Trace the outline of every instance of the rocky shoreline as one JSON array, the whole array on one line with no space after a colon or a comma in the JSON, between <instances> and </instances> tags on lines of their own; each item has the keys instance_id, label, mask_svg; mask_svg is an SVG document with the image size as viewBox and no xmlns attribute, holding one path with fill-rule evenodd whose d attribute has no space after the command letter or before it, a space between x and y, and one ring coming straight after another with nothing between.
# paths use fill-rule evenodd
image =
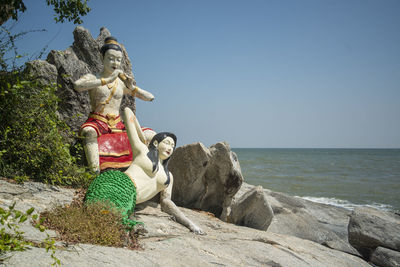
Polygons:
<instances>
[{"instance_id":1,"label":"rocky shoreline","mask_svg":"<svg viewBox=\"0 0 400 267\"><path fill-rule=\"evenodd\" d=\"M208 235L199 236L189 232L186 228L171 220L170 216L162 212L157 204L151 202L146 205L139 206L136 213L137 219L145 223L147 232L140 241L144 249L136 251L120 248L103 247L87 244L68 245L62 242L57 242L58 247L55 256L60 259L63 266L92 266L100 264L107 266L125 266L134 264L140 266L208 266L212 265L231 266L370 266L360 258L335 250L331 249L313 242L292 236L276 234L271 232L253 229L224 222L209 213L182 208L185 214L203 228ZM24 211L31 207L40 212L57 204L66 204L72 201L74 194L74 190L30 182L20 185L0 180L0 205L4 207L17 201L16 208ZM15 252L7 254L4 261L0 262L1 266L49 266L53 261L44 248L33 247L23 252ZM26 222L21 229L27 239L38 242L47 237L41 232ZM52 230L47 232L52 236L57 236Z\"/></svg>"},{"instance_id":2,"label":"rocky shoreline","mask_svg":"<svg viewBox=\"0 0 400 267\"><path fill-rule=\"evenodd\" d=\"M180 179L187 179L184 172L197 170L197 177L191 172L192 179L199 180L197 185L190 190L186 188L186 200L177 193L173 194L173 200L191 203L182 209L187 216L203 228L207 235L203 236L195 235L179 224L173 221L169 215L162 212L156 202L150 201L138 206L134 216L145 223L147 232L139 239L143 249L134 251L123 248L104 247L87 244L72 245L59 242L56 254L64 266L92 266L100 264L107 266L125 266L129 264L136 264L142 266L210 266L214 265L227 266L369 266L373 264L377 266L399 266L399 216L368 208L357 209L352 212L345 209L313 202L244 183L241 176L240 166L226 143L220 143L208 148L198 143L178 148L171 167L175 170L175 187L181 188L185 186ZM21 185L0 180L0 206L5 207L16 201L16 208L24 211L34 206L36 212L41 212L56 205L66 205L74 199L75 190L32 182ZM23 252L15 252L7 254L0 264L4 266L49 266L53 261L45 249L33 247ZM28 240L39 241L46 238L46 234L40 232L26 222L21 229ZM194 194L200 199L220 199L219 208L216 200L210 208L197 208L193 206L206 204L201 202L196 203L190 200ZM180 154L193 160L200 155L206 157L191 166L181 161ZM206 170L201 171L197 168L200 161ZM51 236L56 236L56 232L48 231ZM179 162L186 167L179 170ZM236 178L236 182L228 181Z\"/></svg>"}]
</instances>

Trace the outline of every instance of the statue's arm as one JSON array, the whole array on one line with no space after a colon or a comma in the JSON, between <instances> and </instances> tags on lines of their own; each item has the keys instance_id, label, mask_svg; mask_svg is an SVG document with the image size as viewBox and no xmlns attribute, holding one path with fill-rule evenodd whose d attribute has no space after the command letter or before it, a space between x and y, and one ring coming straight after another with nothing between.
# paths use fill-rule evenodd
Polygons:
<instances>
[{"instance_id":1,"label":"statue's arm","mask_svg":"<svg viewBox=\"0 0 400 267\"><path fill-rule=\"evenodd\" d=\"M177 222L185 226L189 229L196 234L202 235L206 234L205 233L201 228L194 224L191 220L186 217L183 213L175 204L171 199L171 196L173 180L172 174L170 172L170 183L167 188L160 192L160 202L162 211L163 211L171 215L175 218Z\"/></svg>"},{"instance_id":2,"label":"statue's arm","mask_svg":"<svg viewBox=\"0 0 400 267\"><path fill-rule=\"evenodd\" d=\"M75 90L79 92L88 90L92 89L101 85L101 80L96 77L95 75L91 74L87 74L85 75L76 81L74 82L74 86Z\"/></svg>"},{"instance_id":3,"label":"statue's arm","mask_svg":"<svg viewBox=\"0 0 400 267\"><path fill-rule=\"evenodd\" d=\"M92 89L112 82L117 78L120 73L122 73L122 70L115 70L109 77L103 78L97 78L95 75L91 74L87 74L82 77L76 81L74 83L74 87L76 91L80 92Z\"/></svg>"},{"instance_id":4,"label":"statue's arm","mask_svg":"<svg viewBox=\"0 0 400 267\"><path fill-rule=\"evenodd\" d=\"M153 101L154 99L154 95L149 92L145 90L140 88L137 86L135 86L134 92L135 96L142 100L147 101Z\"/></svg>"}]
</instances>

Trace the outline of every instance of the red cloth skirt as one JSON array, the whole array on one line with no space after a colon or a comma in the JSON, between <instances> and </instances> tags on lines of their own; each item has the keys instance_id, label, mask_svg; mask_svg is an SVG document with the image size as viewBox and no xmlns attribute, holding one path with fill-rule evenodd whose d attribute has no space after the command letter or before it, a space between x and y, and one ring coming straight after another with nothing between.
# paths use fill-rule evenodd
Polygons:
<instances>
[{"instance_id":1,"label":"red cloth skirt","mask_svg":"<svg viewBox=\"0 0 400 267\"><path fill-rule=\"evenodd\" d=\"M132 149L126 132L125 127L120 118L120 116L104 115L96 113L90 113L89 117L85 123L81 125L79 134L86 127L91 127L96 131L99 151L99 162L101 171L108 169L116 169L127 168L132 162L133 158ZM142 131L149 130L153 130L151 129L142 127Z\"/></svg>"},{"instance_id":2,"label":"red cloth skirt","mask_svg":"<svg viewBox=\"0 0 400 267\"><path fill-rule=\"evenodd\" d=\"M132 151L125 129L125 127L120 118L120 116L104 115L97 113L90 113L89 117L85 123L80 126L80 136L83 129L87 127L93 128L96 131L99 151L99 162L101 171L108 169L116 169L127 168L131 163L133 158Z\"/></svg>"}]
</instances>

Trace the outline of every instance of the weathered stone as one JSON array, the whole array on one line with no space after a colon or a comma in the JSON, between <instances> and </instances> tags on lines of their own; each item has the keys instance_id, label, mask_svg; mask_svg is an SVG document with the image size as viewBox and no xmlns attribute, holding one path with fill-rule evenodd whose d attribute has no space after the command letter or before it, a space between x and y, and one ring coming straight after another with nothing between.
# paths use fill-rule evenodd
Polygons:
<instances>
[{"instance_id":1,"label":"weathered stone","mask_svg":"<svg viewBox=\"0 0 400 267\"><path fill-rule=\"evenodd\" d=\"M396 267L400 266L400 252L381 247L379 247L372 253L370 261L371 262L376 265L382 267Z\"/></svg>"},{"instance_id":2,"label":"weathered stone","mask_svg":"<svg viewBox=\"0 0 400 267\"><path fill-rule=\"evenodd\" d=\"M357 257L325 247L313 242L289 236L281 235L226 223L208 213L195 211L181 208L185 215L201 227L208 235L201 236L190 233L188 229L180 224L170 219L170 216L162 212L157 204L147 203L138 206L137 219L144 222L147 233L139 239L144 249L135 251L122 248L105 247L87 244L66 245L65 243L57 242L57 246L66 246L56 249L55 257L61 260L62 266L201 266L219 265L224 266L364 266L369 266L368 263ZM23 185L19 185L2 182L0 186L0 203L7 202L14 198L27 204L52 207L50 202L57 198L72 201L73 190L43 185L35 183L27 183ZM51 257L51 251L47 253L45 249L33 247L25 251L9 253L0 259L0 265L9 266L50 266L54 261Z\"/></svg>"},{"instance_id":3,"label":"weathered stone","mask_svg":"<svg viewBox=\"0 0 400 267\"><path fill-rule=\"evenodd\" d=\"M38 214L57 205L64 205L71 202L75 191L71 189L67 189L45 184L26 181L24 185L8 182L0 179L0 207L6 209L14 203L16 202L15 209L20 211L25 212L32 207L35 209L33 214ZM56 236L55 231L48 230L45 232L41 232L32 226L28 220L21 225L19 225L19 230L25 233L22 235L29 240L38 242L46 238L48 233L52 237Z\"/></svg>"},{"instance_id":4,"label":"weathered stone","mask_svg":"<svg viewBox=\"0 0 400 267\"><path fill-rule=\"evenodd\" d=\"M249 190L245 193L239 197L235 196L233 200L230 208L231 210L229 215L227 221L235 224L249 227L262 230L267 230L274 216L273 211L267 200L262 187L260 186L256 186Z\"/></svg>"},{"instance_id":5,"label":"weathered stone","mask_svg":"<svg viewBox=\"0 0 400 267\"><path fill-rule=\"evenodd\" d=\"M35 61L27 62L26 65L25 72L26 72L35 77L40 84L52 84L57 82L57 70L55 66L51 64L46 61L40 60L33 60Z\"/></svg>"},{"instance_id":6,"label":"weathered stone","mask_svg":"<svg viewBox=\"0 0 400 267\"><path fill-rule=\"evenodd\" d=\"M87 64L79 60L71 48L69 48L64 51L56 51L52 50L47 57L47 61L55 66L57 70L57 82L61 87L58 89L57 94L61 99L58 110L61 117L71 128L74 132L78 132L80 125L85 122L91 109L89 100L89 96L87 92L80 93L74 90L73 81L83 75L90 72Z\"/></svg>"},{"instance_id":7,"label":"weathered stone","mask_svg":"<svg viewBox=\"0 0 400 267\"><path fill-rule=\"evenodd\" d=\"M14 183L10 183L4 180L0 179L0 205L4 207L9 206L14 202L16 202L15 208L22 211L25 211L34 206L36 212L41 212L56 205L62 205L70 203L74 195L75 190L39 183L27 181L22 185Z\"/></svg>"},{"instance_id":8,"label":"weathered stone","mask_svg":"<svg viewBox=\"0 0 400 267\"><path fill-rule=\"evenodd\" d=\"M232 199L239 189L243 182L243 178L237 156L230 148L228 143L222 142L223 143L218 143L210 147L211 158L209 166L206 171L205 176L207 191L203 198L203 203L209 207L208 210L213 213L218 217L220 216L224 208L230 206Z\"/></svg>"},{"instance_id":9,"label":"weathered stone","mask_svg":"<svg viewBox=\"0 0 400 267\"><path fill-rule=\"evenodd\" d=\"M348 241L347 227L351 211L341 208L329 205L312 202L298 197L292 197L285 194L264 189L265 196L274 213L274 217L267 231L280 234L291 235L313 241L331 248L355 255L360 255L357 250L352 247ZM248 190L254 186L243 183L241 190Z\"/></svg>"},{"instance_id":10,"label":"weathered stone","mask_svg":"<svg viewBox=\"0 0 400 267\"><path fill-rule=\"evenodd\" d=\"M78 132L80 125L86 120L91 108L89 102L89 96L87 92L78 93L74 90L73 81L88 73L98 73L102 68L102 64L100 54L100 49L106 37L110 36L110 32L105 28L101 28L99 36L95 40L88 30L78 25L73 32L74 37L74 41L72 46L63 51L56 51L52 50L48 55L46 61L34 61L27 64L27 71L46 83L57 82L61 87L58 89L57 94L61 100L59 104L58 112L60 116L74 132ZM124 57L122 68L127 75L132 75L132 65L126 50L122 44ZM135 102L133 97L125 95L120 108L122 109L128 106L135 112Z\"/></svg>"},{"instance_id":11,"label":"weathered stone","mask_svg":"<svg viewBox=\"0 0 400 267\"><path fill-rule=\"evenodd\" d=\"M220 217L224 209L230 205L233 197L240 187L243 181L239 163L236 156L227 143L218 143L212 146L208 149L200 143L196 143L177 148L172 157L169 164L169 168L174 176L174 184L172 196L173 201L179 205L211 212Z\"/></svg>"},{"instance_id":12,"label":"weathered stone","mask_svg":"<svg viewBox=\"0 0 400 267\"><path fill-rule=\"evenodd\" d=\"M379 246L395 250L400 252L400 216L393 213L381 211L370 207L357 207L351 215L350 220L348 225L349 239L350 244L358 250L367 259L369 259L371 253Z\"/></svg>"},{"instance_id":13,"label":"weathered stone","mask_svg":"<svg viewBox=\"0 0 400 267\"><path fill-rule=\"evenodd\" d=\"M178 205L186 207L199 208L201 207L201 199L207 189L203 180L211 157L210 151L202 143L195 143L179 147L175 150L169 162L169 169L174 177L174 183L172 195L173 201Z\"/></svg>"},{"instance_id":14,"label":"weathered stone","mask_svg":"<svg viewBox=\"0 0 400 267\"><path fill-rule=\"evenodd\" d=\"M333 206L316 203L299 198L289 196L264 189L262 197L253 186L243 183L240 189L234 197L240 201L227 205L220 205L223 201L221 197L224 191L223 183L214 181L220 176L217 170L210 167L214 164L225 165L225 169L229 166L236 164L237 160L232 159L225 154L224 160L220 158L213 158L214 154L201 144L197 143L179 148L175 151L170 163L170 169L174 175L174 185L172 198L178 205L212 212L222 220L260 229L267 229L272 232L291 235L317 242L328 247L356 255L359 255L358 251L351 246L348 242L347 228L350 211ZM207 205L213 202L204 201L206 195L211 196L212 194L219 195L219 199L213 198L218 205L218 209L223 208L222 213L215 213L215 206ZM236 166L235 170L240 170L240 166ZM250 193L243 199L246 192ZM276 214L273 220L271 214ZM232 197L227 199L232 201ZM254 209L248 207L252 205Z\"/></svg>"},{"instance_id":15,"label":"weathered stone","mask_svg":"<svg viewBox=\"0 0 400 267\"><path fill-rule=\"evenodd\" d=\"M77 26L73 32L74 40L72 47L72 49L78 59L86 63L91 73L99 73L102 68L102 64L100 56L100 51L101 45L93 38L91 34L88 30L81 26ZM106 34L109 34L108 30ZM105 31L103 28L101 30Z\"/></svg>"}]
</instances>

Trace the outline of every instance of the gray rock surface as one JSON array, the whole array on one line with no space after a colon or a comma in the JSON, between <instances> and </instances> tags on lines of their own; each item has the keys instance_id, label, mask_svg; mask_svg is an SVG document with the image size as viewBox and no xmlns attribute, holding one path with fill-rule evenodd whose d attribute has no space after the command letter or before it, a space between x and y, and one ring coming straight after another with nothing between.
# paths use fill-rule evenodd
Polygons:
<instances>
[{"instance_id":1,"label":"gray rock surface","mask_svg":"<svg viewBox=\"0 0 400 267\"><path fill-rule=\"evenodd\" d=\"M81 124L85 122L90 111L89 96L87 92L76 92L73 87L73 82L88 73L98 73L102 68L102 64L100 56L100 49L103 44L105 38L111 35L109 31L105 28L101 28L99 35L95 40L88 30L78 25L73 32L74 40L73 44L64 51L58 51L52 50L48 55L46 61L38 60L28 63L26 70L34 76L38 78L44 84L48 84L54 82L58 83L60 86L57 93L61 100L59 104L59 115L70 127L73 131L77 133ZM122 44L124 57L122 68L127 74L132 75L132 65L126 50ZM134 98L130 96L124 96L121 108L128 106L135 112L135 105Z\"/></svg>"},{"instance_id":2,"label":"gray rock surface","mask_svg":"<svg viewBox=\"0 0 400 267\"><path fill-rule=\"evenodd\" d=\"M273 218L274 214L272 209L261 186L257 186L248 190L248 191L241 195L237 194L232 202L229 215L226 221L239 225L245 226L261 230L267 230Z\"/></svg>"},{"instance_id":3,"label":"gray rock surface","mask_svg":"<svg viewBox=\"0 0 400 267\"><path fill-rule=\"evenodd\" d=\"M369 259L371 253L378 247L385 247L396 251L400 251L400 216L393 213L381 211L370 207L357 207L351 215L348 227L350 244L359 250L362 255L367 259Z\"/></svg>"},{"instance_id":4,"label":"gray rock surface","mask_svg":"<svg viewBox=\"0 0 400 267\"><path fill-rule=\"evenodd\" d=\"M230 148L228 144L223 142L215 144L208 149L201 143L190 144L177 148L172 157L169 163L169 170L174 174L174 183L172 195L172 199L177 205L211 212L218 217L227 217L223 213L230 205L233 197L239 189L243 181L239 163L236 154Z\"/></svg>"},{"instance_id":5,"label":"gray rock surface","mask_svg":"<svg viewBox=\"0 0 400 267\"><path fill-rule=\"evenodd\" d=\"M323 204L313 202L297 197L293 197L266 189L264 189L264 194L267 201L273 210L274 216L268 229L268 232L294 236L316 242L325 246L348 253L359 256L358 251L351 246L348 241L348 237L347 228L351 211L345 209ZM255 187L244 182L238 193L240 195Z\"/></svg>"},{"instance_id":6,"label":"gray rock surface","mask_svg":"<svg viewBox=\"0 0 400 267\"><path fill-rule=\"evenodd\" d=\"M126 266L130 265L139 266L209 266L214 265L229 266L370 266L360 258L322 246L314 242L297 238L249 228L226 223L208 213L182 208L183 213L204 229L207 235L203 236L194 235L186 228L170 219L170 216L162 212L156 203L148 203L144 205L139 205L136 213L137 219L144 222L148 233L141 238L142 250L133 251L123 248L114 248L83 244L71 245L57 249L55 256L61 260L62 266ZM23 209L33 206L40 210L46 207L51 207L53 202L57 200L61 203L67 203L71 201L75 190L55 187L30 182L23 185L11 184L1 180L0 201L2 206L18 199L17 207ZM53 261L48 253L43 248L32 248L22 252L7 253L5 260L0 261L1 266L49 266ZM64 245L59 241L57 245Z\"/></svg>"},{"instance_id":7,"label":"gray rock surface","mask_svg":"<svg viewBox=\"0 0 400 267\"><path fill-rule=\"evenodd\" d=\"M57 75L58 77L57 68L53 65L51 64L46 61L40 60L33 60L35 61L28 62L26 63L25 72L34 76L40 84L49 84L56 83L57 81Z\"/></svg>"},{"instance_id":8,"label":"gray rock surface","mask_svg":"<svg viewBox=\"0 0 400 267\"><path fill-rule=\"evenodd\" d=\"M37 214L53 207L57 205L64 205L70 203L74 196L74 191L72 190L40 183L31 182L27 182L23 185L8 182L0 179L0 207L1 207L7 210L15 201L15 209L25 212L32 207L36 208L32 214ZM23 236L28 239L34 241L39 242L47 237L46 232L50 236L56 236L55 232L50 230L41 233L37 228L32 227L30 223L27 221L20 226L20 230L24 232Z\"/></svg>"},{"instance_id":9,"label":"gray rock surface","mask_svg":"<svg viewBox=\"0 0 400 267\"><path fill-rule=\"evenodd\" d=\"M372 253L370 261L378 266L383 267L396 267L400 266L400 252L381 247L379 247Z\"/></svg>"}]
</instances>

